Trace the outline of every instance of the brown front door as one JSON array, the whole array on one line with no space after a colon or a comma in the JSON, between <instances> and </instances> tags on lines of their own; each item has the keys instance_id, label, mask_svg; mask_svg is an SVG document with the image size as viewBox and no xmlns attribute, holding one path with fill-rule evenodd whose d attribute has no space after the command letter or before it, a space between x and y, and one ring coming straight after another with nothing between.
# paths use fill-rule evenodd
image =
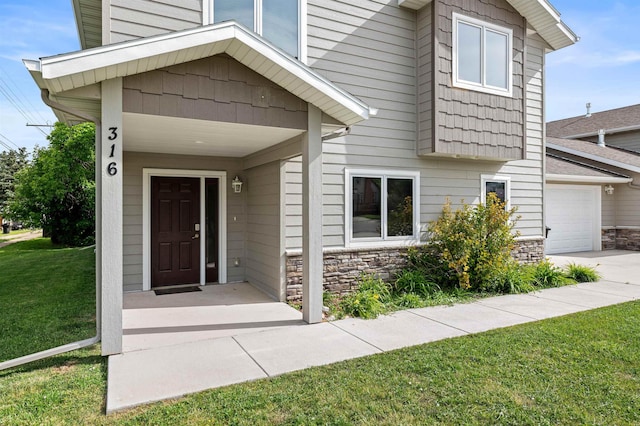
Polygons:
<instances>
[{"instance_id":1,"label":"brown front door","mask_svg":"<svg viewBox=\"0 0 640 426\"><path fill-rule=\"evenodd\" d=\"M164 177L151 177L151 286L155 287L171 285L199 283L200 279L200 182L200 178Z\"/></svg>"}]
</instances>

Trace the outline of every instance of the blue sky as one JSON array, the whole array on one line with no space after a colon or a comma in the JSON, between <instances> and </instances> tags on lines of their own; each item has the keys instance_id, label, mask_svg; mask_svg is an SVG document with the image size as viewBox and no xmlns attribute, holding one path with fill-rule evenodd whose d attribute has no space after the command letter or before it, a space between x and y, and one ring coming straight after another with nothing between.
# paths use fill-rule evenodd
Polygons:
<instances>
[{"instance_id":1,"label":"blue sky","mask_svg":"<svg viewBox=\"0 0 640 426\"><path fill-rule=\"evenodd\" d=\"M547 69L546 112L548 121L584 114L586 102L591 102L593 112L640 103L640 3L636 0L550 0L562 14L562 18L582 39L577 45L547 55ZM30 150L35 144L46 145L46 138L37 128L27 127L25 123L38 124L54 123L55 117L40 101L38 89L22 64L21 59L33 59L78 50L77 33L70 0L30 0L14 1L0 0L0 140L10 146L25 146ZM7 98L7 92L10 97L19 99L18 105L29 118L24 117ZM0 143L0 150L6 149Z\"/></svg>"}]
</instances>

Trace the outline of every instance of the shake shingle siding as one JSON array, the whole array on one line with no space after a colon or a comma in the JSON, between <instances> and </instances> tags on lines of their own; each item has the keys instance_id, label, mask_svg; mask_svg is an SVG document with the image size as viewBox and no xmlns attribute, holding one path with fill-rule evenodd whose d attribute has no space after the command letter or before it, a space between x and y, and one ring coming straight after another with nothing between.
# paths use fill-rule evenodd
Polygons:
<instances>
[{"instance_id":1,"label":"shake shingle siding","mask_svg":"<svg viewBox=\"0 0 640 426\"><path fill-rule=\"evenodd\" d=\"M435 83L434 87L435 133L431 149L433 154L466 156L508 160L524 158L524 101L525 97L524 76L524 61L525 23L521 15L510 6L506 0L487 0L468 2L442 0L433 2L433 13L438 25L434 32ZM452 13L457 13L514 30L513 31L512 53L513 71L513 94L509 97L452 87L452 60L453 44ZM428 154L428 144L420 152Z\"/></svg>"}]
</instances>

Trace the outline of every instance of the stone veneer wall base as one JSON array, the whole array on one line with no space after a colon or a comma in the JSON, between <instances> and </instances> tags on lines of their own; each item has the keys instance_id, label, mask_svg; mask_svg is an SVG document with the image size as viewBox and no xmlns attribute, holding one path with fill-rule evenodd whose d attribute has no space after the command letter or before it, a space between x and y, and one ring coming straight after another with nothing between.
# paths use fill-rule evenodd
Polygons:
<instances>
[{"instance_id":1,"label":"stone veneer wall base","mask_svg":"<svg viewBox=\"0 0 640 426\"><path fill-rule=\"evenodd\" d=\"M640 228L604 228L602 231L602 250L613 250L615 249L620 250L640 251Z\"/></svg>"},{"instance_id":2,"label":"stone veneer wall base","mask_svg":"<svg viewBox=\"0 0 640 426\"><path fill-rule=\"evenodd\" d=\"M357 288L357 281L361 274L375 275L386 282L391 282L398 271L407 265L406 255L409 247L382 247L373 249L333 249L325 250L323 255L324 269L323 287L325 291L340 295L352 292ZM287 297L287 302L298 302L302 300L302 255L297 253L287 255L286 265ZM522 263L535 263L544 259L544 239L524 239L516 241L517 246L512 253L515 259Z\"/></svg>"}]
</instances>

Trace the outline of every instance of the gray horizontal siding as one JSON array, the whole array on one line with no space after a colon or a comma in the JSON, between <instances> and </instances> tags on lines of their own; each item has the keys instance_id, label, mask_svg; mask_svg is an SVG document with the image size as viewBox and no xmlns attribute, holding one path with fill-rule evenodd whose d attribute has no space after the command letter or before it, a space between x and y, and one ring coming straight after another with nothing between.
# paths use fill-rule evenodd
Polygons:
<instances>
[{"instance_id":1,"label":"gray horizontal siding","mask_svg":"<svg viewBox=\"0 0 640 426\"><path fill-rule=\"evenodd\" d=\"M424 80L418 86L416 64L416 47L419 25L416 12L397 7L397 2L390 0L366 1L331 1L309 0L309 63L311 67L337 84L379 110L378 115L353 127L348 136L323 142L323 234L325 247L344 247L345 195L344 172L347 167L420 171L421 219L423 225L437 218L447 197L458 206L462 200L472 203L480 201L480 178L482 174L511 176L512 203L519 207L520 220L518 228L524 236L542 236L542 206L542 86L543 42L538 39L529 39L529 54L525 69L526 90L532 93L522 105L520 120L521 135L526 130L526 160L498 163L467 160L420 158L416 154L418 100L421 92L430 81ZM302 232L301 162L297 157L285 164L286 208L286 249L300 249Z\"/></svg>"},{"instance_id":2,"label":"gray horizontal siding","mask_svg":"<svg viewBox=\"0 0 640 426\"><path fill-rule=\"evenodd\" d=\"M284 249L281 245L280 206L280 161L275 161L246 171L247 216L246 227L246 272L247 280L279 300L285 300L282 285L283 280L281 276L284 262Z\"/></svg>"},{"instance_id":3,"label":"gray horizontal siding","mask_svg":"<svg viewBox=\"0 0 640 426\"><path fill-rule=\"evenodd\" d=\"M202 0L112 0L110 8L110 42L114 43L161 34L202 26Z\"/></svg>"},{"instance_id":4,"label":"gray horizontal siding","mask_svg":"<svg viewBox=\"0 0 640 426\"><path fill-rule=\"evenodd\" d=\"M640 131L633 131L631 132L625 132L605 135L605 143L610 146L618 147L633 151L640 152ZM593 142L597 142L598 138L596 135L595 137L585 138L585 139Z\"/></svg>"}]
</instances>

